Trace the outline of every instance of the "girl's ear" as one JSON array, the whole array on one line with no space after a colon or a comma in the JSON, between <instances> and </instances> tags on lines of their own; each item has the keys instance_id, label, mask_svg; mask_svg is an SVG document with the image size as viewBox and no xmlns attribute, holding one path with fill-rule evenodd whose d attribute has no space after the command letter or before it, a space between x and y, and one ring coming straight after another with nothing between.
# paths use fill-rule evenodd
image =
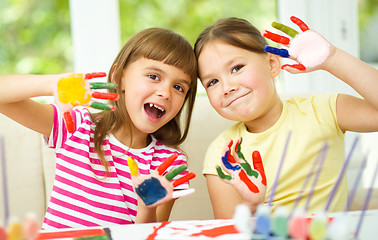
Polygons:
<instances>
[{"instance_id":1,"label":"girl's ear","mask_svg":"<svg viewBox=\"0 0 378 240\"><path fill-rule=\"evenodd\" d=\"M271 67L272 78L273 78L277 77L281 70L281 65L280 56L268 53L269 57L270 69Z\"/></svg>"}]
</instances>

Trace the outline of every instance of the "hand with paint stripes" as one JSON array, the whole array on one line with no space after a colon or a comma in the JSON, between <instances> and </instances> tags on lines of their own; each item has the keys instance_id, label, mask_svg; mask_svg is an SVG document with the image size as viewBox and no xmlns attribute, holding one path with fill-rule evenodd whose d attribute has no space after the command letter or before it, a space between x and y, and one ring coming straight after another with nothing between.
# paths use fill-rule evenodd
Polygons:
<instances>
[{"instance_id":1,"label":"hand with paint stripes","mask_svg":"<svg viewBox=\"0 0 378 240\"><path fill-rule=\"evenodd\" d=\"M112 100L117 100L120 96L116 93L107 93L92 91L94 89L116 89L118 86L114 83L104 83L100 82L88 83L87 80L106 76L106 73L100 72L94 72L96 73L81 74L72 74L66 77L60 79L57 83L57 87L55 95L55 98L58 106L61 111L64 112L64 120L68 131L71 133L73 132L75 128L73 119L71 114L71 110L76 106L80 105L87 106L98 109L107 110L114 110L114 107L106 104L94 101L95 99Z\"/></svg>"},{"instance_id":2,"label":"hand with paint stripes","mask_svg":"<svg viewBox=\"0 0 378 240\"><path fill-rule=\"evenodd\" d=\"M284 64L281 68L291 73L308 72L318 69L327 59L330 56L331 50L335 48L323 37L318 33L310 29L303 21L296 17L293 16L289 19L294 23L303 31L300 33L293 29L280 23L275 22L271 23L273 27L283 32L292 38L291 39L265 30L263 36L273 41L285 45L289 49L283 48L280 49L269 46L264 47L264 51L297 61L297 64Z\"/></svg>"},{"instance_id":3,"label":"hand with paint stripes","mask_svg":"<svg viewBox=\"0 0 378 240\"><path fill-rule=\"evenodd\" d=\"M234 186L240 195L244 203L250 207L252 212L254 212L259 204L264 202L267 186L265 172L260 154L257 150L252 153L253 169L251 166L246 160L241 150L241 145L242 139L240 138L235 145L234 153L231 153L231 148L233 144L233 140L229 140L224 152L222 159L223 170L229 175L224 174L221 167L217 165L217 172L220 178L225 182Z\"/></svg>"},{"instance_id":4,"label":"hand with paint stripes","mask_svg":"<svg viewBox=\"0 0 378 240\"><path fill-rule=\"evenodd\" d=\"M178 155L174 154L167 158L157 169L153 171L148 175L143 175L139 174L138 167L136 163L133 158L129 157L128 161L128 165L130 169L132 180L133 185L135 191L139 197L147 207L154 207L160 205L173 199L175 199L194 193L194 189L191 188L183 190L178 190L174 191L173 189L178 186L192 179L196 176L195 173L191 172L176 180L172 182L171 181L175 176L181 173L187 169L187 165L181 165L177 167L166 173L166 169L174 162Z\"/></svg>"}]
</instances>

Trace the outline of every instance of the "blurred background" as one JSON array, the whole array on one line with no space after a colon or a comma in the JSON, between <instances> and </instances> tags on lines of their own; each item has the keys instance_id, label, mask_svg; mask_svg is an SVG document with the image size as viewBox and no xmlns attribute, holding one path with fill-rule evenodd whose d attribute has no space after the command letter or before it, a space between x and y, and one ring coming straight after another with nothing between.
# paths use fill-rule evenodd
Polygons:
<instances>
[{"instance_id":1,"label":"blurred background","mask_svg":"<svg viewBox=\"0 0 378 240\"><path fill-rule=\"evenodd\" d=\"M0 34L1 38L0 53L0 59L1 65L0 74L15 73L33 73L38 74L68 72L74 71L73 46L71 29L70 4L68 0L0 0ZM276 0L261 1L255 0L236 1L220 0L120 0L116 3L118 9L119 21L120 40L121 44L125 43L130 36L143 29L150 27L163 27L171 29L183 35L193 43L201 30L219 18L227 16L238 16L252 20L257 26L262 27L277 19ZM79 10L81 15L97 14L93 16L99 18L97 13L106 12L106 9L97 9L96 13L90 12L93 8L89 6ZM104 2L109 6L114 5L113 0ZM100 31L93 33L92 37L96 38ZM102 1L81 1L87 3ZM99 48L106 48L106 46L99 46Z\"/></svg>"},{"instance_id":2,"label":"blurred background","mask_svg":"<svg viewBox=\"0 0 378 240\"><path fill-rule=\"evenodd\" d=\"M328 39L332 43L373 66L378 67L378 0L176 0L0 0L0 74L47 74L67 72L75 72L108 71L117 53L130 36L143 29L150 27L161 27L168 28L183 35L193 44L199 33L206 27L221 18L234 16L247 19L261 30L266 29L273 31L270 26L272 21L279 21L287 25L294 26L289 20L290 15L297 16ZM26 211L34 211L42 221L48 200L54 174L54 153L45 148L40 136L12 122L0 114L0 137L4 137L4 152L5 164L0 167L3 176L0 187L0 225L7 211L12 215L23 217ZM203 156L210 141L224 129L233 123L223 119L214 112L208 102L204 91L200 86L196 105L194 110L191 131L183 147L189 158L189 168L197 173L197 178L193 180L192 187L196 188L196 194L180 199L175 205L171 220L197 219L212 219L212 211L207 193L206 184L201 173ZM278 89L283 99L295 95L306 95L322 92L342 92L356 95L355 91L325 72L295 76L282 73L277 80ZM366 189L370 184L372 170L378 160L378 151L375 145L378 143L378 133L360 134L352 134L348 133L346 137L346 151L349 151L351 143L358 136L360 140L348 171L349 182L353 183L356 178L362 178L360 185L360 202L366 195ZM362 159L368 151L368 162L363 177L355 175ZM354 209L359 209L361 204L357 202ZM376 200L371 207L378 208ZM377 181L374 187L378 188Z\"/></svg>"},{"instance_id":3,"label":"blurred background","mask_svg":"<svg viewBox=\"0 0 378 240\"><path fill-rule=\"evenodd\" d=\"M37 74L69 72L73 71L73 49L71 33L70 4L68 0L0 0L0 59L1 65L0 74L19 73L33 73ZM147 27L164 27L174 30L188 38L193 44L197 36L204 27L223 17L234 16L245 18L252 22L260 29L266 28L274 20L278 20L277 0L183 0L118 0L118 7L120 34L120 43L125 43L130 36ZM376 41L378 32L378 0L356 0L358 16L358 38L360 42L358 52L362 60L373 63L378 61L378 53ZM92 7L81 9L82 14L88 14ZM341 3L339 10L345 8ZM321 10L317 15L322 16Z\"/></svg>"}]
</instances>

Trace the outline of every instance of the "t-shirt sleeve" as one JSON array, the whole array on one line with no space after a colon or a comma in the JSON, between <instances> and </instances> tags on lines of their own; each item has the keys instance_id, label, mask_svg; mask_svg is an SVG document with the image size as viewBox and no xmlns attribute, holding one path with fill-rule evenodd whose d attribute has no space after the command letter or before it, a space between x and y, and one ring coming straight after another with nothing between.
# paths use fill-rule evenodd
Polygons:
<instances>
[{"instance_id":1,"label":"t-shirt sleeve","mask_svg":"<svg viewBox=\"0 0 378 240\"><path fill-rule=\"evenodd\" d=\"M330 129L336 130L338 135L343 138L344 134L338 124L337 118L336 105L337 99L339 94L335 93L337 94L324 94L316 95L312 98L312 102L315 114L321 124L328 127Z\"/></svg>"},{"instance_id":2,"label":"t-shirt sleeve","mask_svg":"<svg viewBox=\"0 0 378 240\"><path fill-rule=\"evenodd\" d=\"M226 139L221 135L212 141L208 148L206 152L205 157L203 164L203 167L202 174L208 174L217 175L216 167L217 165L221 166L221 160L224 149L226 143Z\"/></svg>"},{"instance_id":3,"label":"t-shirt sleeve","mask_svg":"<svg viewBox=\"0 0 378 240\"><path fill-rule=\"evenodd\" d=\"M52 104L52 105L54 109L54 120L52 129L49 137L44 137L45 142L47 146L47 147L57 149L61 147L62 145L71 135L68 131L64 123L63 116L63 114L59 110L55 104ZM75 125L75 131L77 130L79 125L83 122L83 120L82 116L85 115L81 112L79 108L76 108L70 112L73 118Z\"/></svg>"}]
</instances>

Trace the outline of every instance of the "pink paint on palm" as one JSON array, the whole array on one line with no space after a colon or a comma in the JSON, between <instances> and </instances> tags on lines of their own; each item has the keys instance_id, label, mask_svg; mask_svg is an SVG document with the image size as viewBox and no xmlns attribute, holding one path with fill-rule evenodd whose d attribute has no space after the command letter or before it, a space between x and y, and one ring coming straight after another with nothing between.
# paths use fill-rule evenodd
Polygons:
<instances>
[{"instance_id":1,"label":"pink paint on palm","mask_svg":"<svg viewBox=\"0 0 378 240\"><path fill-rule=\"evenodd\" d=\"M289 52L292 57L296 58L298 62L302 64L307 68L312 68L320 65L326 60L329 55L330 51L330 43L319 34L313 30L309 30L299 34L294 38L291 41L289 49ZM316 51L313 50L316 49Z\"/></svg>"}]
</instances>

